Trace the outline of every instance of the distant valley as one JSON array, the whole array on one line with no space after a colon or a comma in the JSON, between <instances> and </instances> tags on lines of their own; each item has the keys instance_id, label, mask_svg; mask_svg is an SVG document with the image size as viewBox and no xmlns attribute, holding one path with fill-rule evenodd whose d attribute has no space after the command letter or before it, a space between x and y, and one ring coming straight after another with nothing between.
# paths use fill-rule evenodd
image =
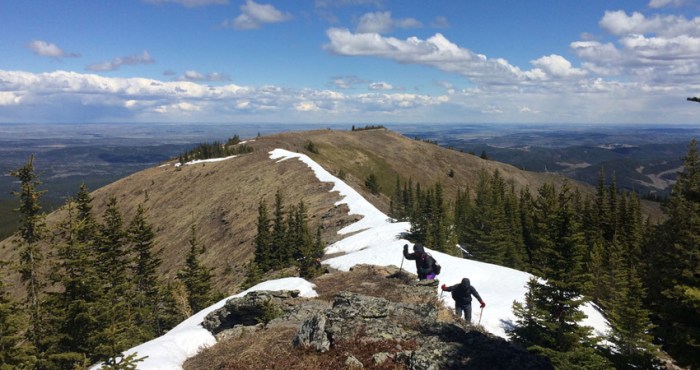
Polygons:
<instances>
[{"instance_id":1,"label":"distant valley","mask_svg":"<svg viewBox=\"0 0 700 370\"><path fill-rule=\"evenodd\" d=\"M350 131L352 124L319 125L309 124L159 124L0 124L0 238L8 235L16 227L15 198L11 192L18 190L15 180L9 173L23 165L31 155L35 155L35 166L46 191L42 202L48 210L60 205L84 183L93 190L136 172L176 157L199 143L225 140L235 135L245 139L279 132L326 128ZM643 196L667 197L691 138L700 136L700 127L602 126L572 127L568 126L468 125L453 125L385 124L387 128L411 138L430 141L444 147L480 155L530 171L555 173L595 185L602 167L609 177L614 172L619 188L638 191Z\"/></svg>"}]
</instances>

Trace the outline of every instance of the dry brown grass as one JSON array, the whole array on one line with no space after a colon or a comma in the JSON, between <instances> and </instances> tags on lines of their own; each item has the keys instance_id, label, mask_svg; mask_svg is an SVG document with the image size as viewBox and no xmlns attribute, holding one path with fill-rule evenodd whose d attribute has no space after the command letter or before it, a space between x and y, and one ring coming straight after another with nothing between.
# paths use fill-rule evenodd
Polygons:
<instances>
[{"instance_id":1,"label":"dry brown grass","mask_svg":"<svg viewBox=\"0 0 700 370\"><path fill-rule=\"evenodd\" d=\"M239 337L220 342L215 346L203 350L195 357L186 361L184 365L184 370L209 370L213 369L230 370L257 370L261 369L278 370L307 370L330 369L347 369L345 362L350 352L363 364L365 369L390 370L406 369L389 357L383 364L376 364L371 357L375 354L382 352L392 353L416 350L417 344L413 341L406 341L388 340L379 342L375 341L366 341L361 333L350 341L340 341L334 344L328 352L319 353L312 349L302 348L293 348L292 340L297 329L275 327L252 333L245 333Z\"/></svg>"}]
</instances>

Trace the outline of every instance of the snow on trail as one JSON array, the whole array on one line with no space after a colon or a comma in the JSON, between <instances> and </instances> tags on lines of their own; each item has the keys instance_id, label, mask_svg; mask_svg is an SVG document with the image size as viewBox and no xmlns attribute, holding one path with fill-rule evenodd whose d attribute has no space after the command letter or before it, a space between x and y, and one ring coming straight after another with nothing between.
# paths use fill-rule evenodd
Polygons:
<instances>
[{"instance_id":1,"label":"snow on trail","mask_svg":"<svg viewBox=\"0 0 700 370\"><path fill-rule=\"evenodd\" d=\"M276 148L270 152L270 158L279 162L295 158L308 165L321 182L334 182L333 191L337 191L343 198L335 204L347 204L351 214L361 215L362 219L339 230L340 234L355 233L325 248L327 254L342 252L346 254L323 261L327 265L346 272L356 264L391 265L399 266L413 274L416 270L414 261L404 260L402 252L404 244L413 245L402 237L411 229L408 222L392 223L389 217L378 210L351 187L328 172L306 155ZM481 322L485 329L498 336L506 337L505 327L515 320L512 310L513 300L523 301L527 282L532 275L513 269L452 256L426 248L443 267L439 277L441 284L454 285L467 276L486 303ZM148 357L137 365L140 370L181 370L186 359L196 355L201 349L215 344L215 337L200 325L207 314L222 307L228 299L243 296L253 290L301 290L301 296L316 297L315 286L302 278L290 277L261 283L243 292L224 299L192 316L162 336L127 350L125 354L137 353L139 357ZM608 325L602 315L590 304L582 310L589 316L582 324L592 326L598 334L608 331ZM450 294L446 292L440 296L447 307L455 307ZM472 321L479 321L480 310L475 300ZM99 369L98 364L90 369ZM439 289L435 293L441 295Z\"/></svg>"}]
</instances>

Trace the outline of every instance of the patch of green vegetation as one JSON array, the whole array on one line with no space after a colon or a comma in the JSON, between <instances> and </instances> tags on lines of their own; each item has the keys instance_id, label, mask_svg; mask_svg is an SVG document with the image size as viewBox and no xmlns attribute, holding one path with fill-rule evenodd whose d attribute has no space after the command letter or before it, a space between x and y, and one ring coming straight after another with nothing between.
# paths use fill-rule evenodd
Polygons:
<instances>
[{"instance_id":1,"label":"patch of green vegetation","mask_svg":"<svg viewBox=\"0 0 700 370\"><path fill-rule=\"evenodd\" d=\"M373 182L377 185L380 193L387 195L391 195L395 187L396 178L400 174L389 164L375 153L352 147L343 147L321 144L315 144L323 154L318 160L321 163L325 162L334 164L343 163L342 167L337 169L336 173L341 173L345 176L350 175L363 181L367 179L370 174L374 174Z\"/></svg>"}]
</instances>

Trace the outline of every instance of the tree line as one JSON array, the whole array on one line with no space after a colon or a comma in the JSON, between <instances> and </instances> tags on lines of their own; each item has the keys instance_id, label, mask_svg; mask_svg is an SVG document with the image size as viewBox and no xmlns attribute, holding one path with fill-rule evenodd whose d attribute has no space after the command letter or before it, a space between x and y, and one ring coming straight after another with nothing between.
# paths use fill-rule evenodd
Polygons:
<instances>
[{"instance_id":1,"label":"tree line","mask_svg":"<svg viewBox=\"0 0 700 370\"><path fill-rule=\"evenodd\" d=\"M178 163L184 163L195 160L201 160L245 154L252 152L253 148L245 144L239 145L241 142L239 135L235 135L223 143L215 140L213 143L200 143L192 149L178 155Z\"/></svg>"},{"instance_id":2,"label":"tree line","mask_svg":"<svg viewBox=\"0 0 700 370\"><path fill-rule=\"evenodd\" d=\"M69 199L63 209L67 217L52 230L47 227L40 203L43 191L38 190L40 183L31 158L25 165L12 173L19 180L20 190L15 193L19 200L20 227L14 244L19 256L18 261L5 261L2 265L16 268L25 291L25 301L13 301L3 280L7 276L0 276L0 362L2 369L80 369L102 360L107 369L133 369L140 358L135 354L121 359L122 351L161 335L190 315L210 305L220 297L211 287L212 272L199 261L203 249L199 244L194 225L191 231L190 250L176 279L165 281L159 273L162 251L155 243L155 232L147 217L147 206L139 205L133 218L128 223L122 215L116 198L111 196L100 219L93 214L92 199L86 186L82 185L74 199Z\"/></svg>"},{"instance_id":3,"label":"tree line","mask_svg":"<svg viewBox=\"0 0 700 370\"><path fill-rule=\"evenodd\" d=\"M275 195L274 205L271 213L265 200L260 200L258 208L257 233L254 243L255 251L253 260L249 264L244 287L249 287L261 281L264 273L284 269L290 267L296 267L300 276L308 279L317 275L320 271L320 259L324 252L324 245L321 236L321 229L320 224L313 235L308 225L308 212L303 200L292 206L285 206L282 193L278 190Z\"/></svg>"},{"instance_id":4,"label":"tree line","mask_svg":"<svg viewBox=\"0 0 700 370\"><path fill-rule=\"evenodd\" d=\"M585 196L565 182L559 189L548 183L532 192L528 187L518 191L497 170L492 173L482 170L474 187L465 189L448 202L439 182L426 189L416 182L398 179L391 198L390 213L394 219L411 222L411 238L442 252L527 271L540 278L529 282L525 301L514 304L517 322L509 332L511 338L536 352L546 354L560 368L654 368L659 349L666 350L684 366L700 366L700 264L700 160L697 149L697 140L692 139L670 198L662 206L667 218L661 223L642 214L639 195L618 190L613 173L609 181L604 171L600 171L595 196ZM602 308L613 329L606 338L598 338L582 325L581 305L589 301ZM612 348L600 345L603 340L613 344Z\"/></svg>"}]
</instances>

